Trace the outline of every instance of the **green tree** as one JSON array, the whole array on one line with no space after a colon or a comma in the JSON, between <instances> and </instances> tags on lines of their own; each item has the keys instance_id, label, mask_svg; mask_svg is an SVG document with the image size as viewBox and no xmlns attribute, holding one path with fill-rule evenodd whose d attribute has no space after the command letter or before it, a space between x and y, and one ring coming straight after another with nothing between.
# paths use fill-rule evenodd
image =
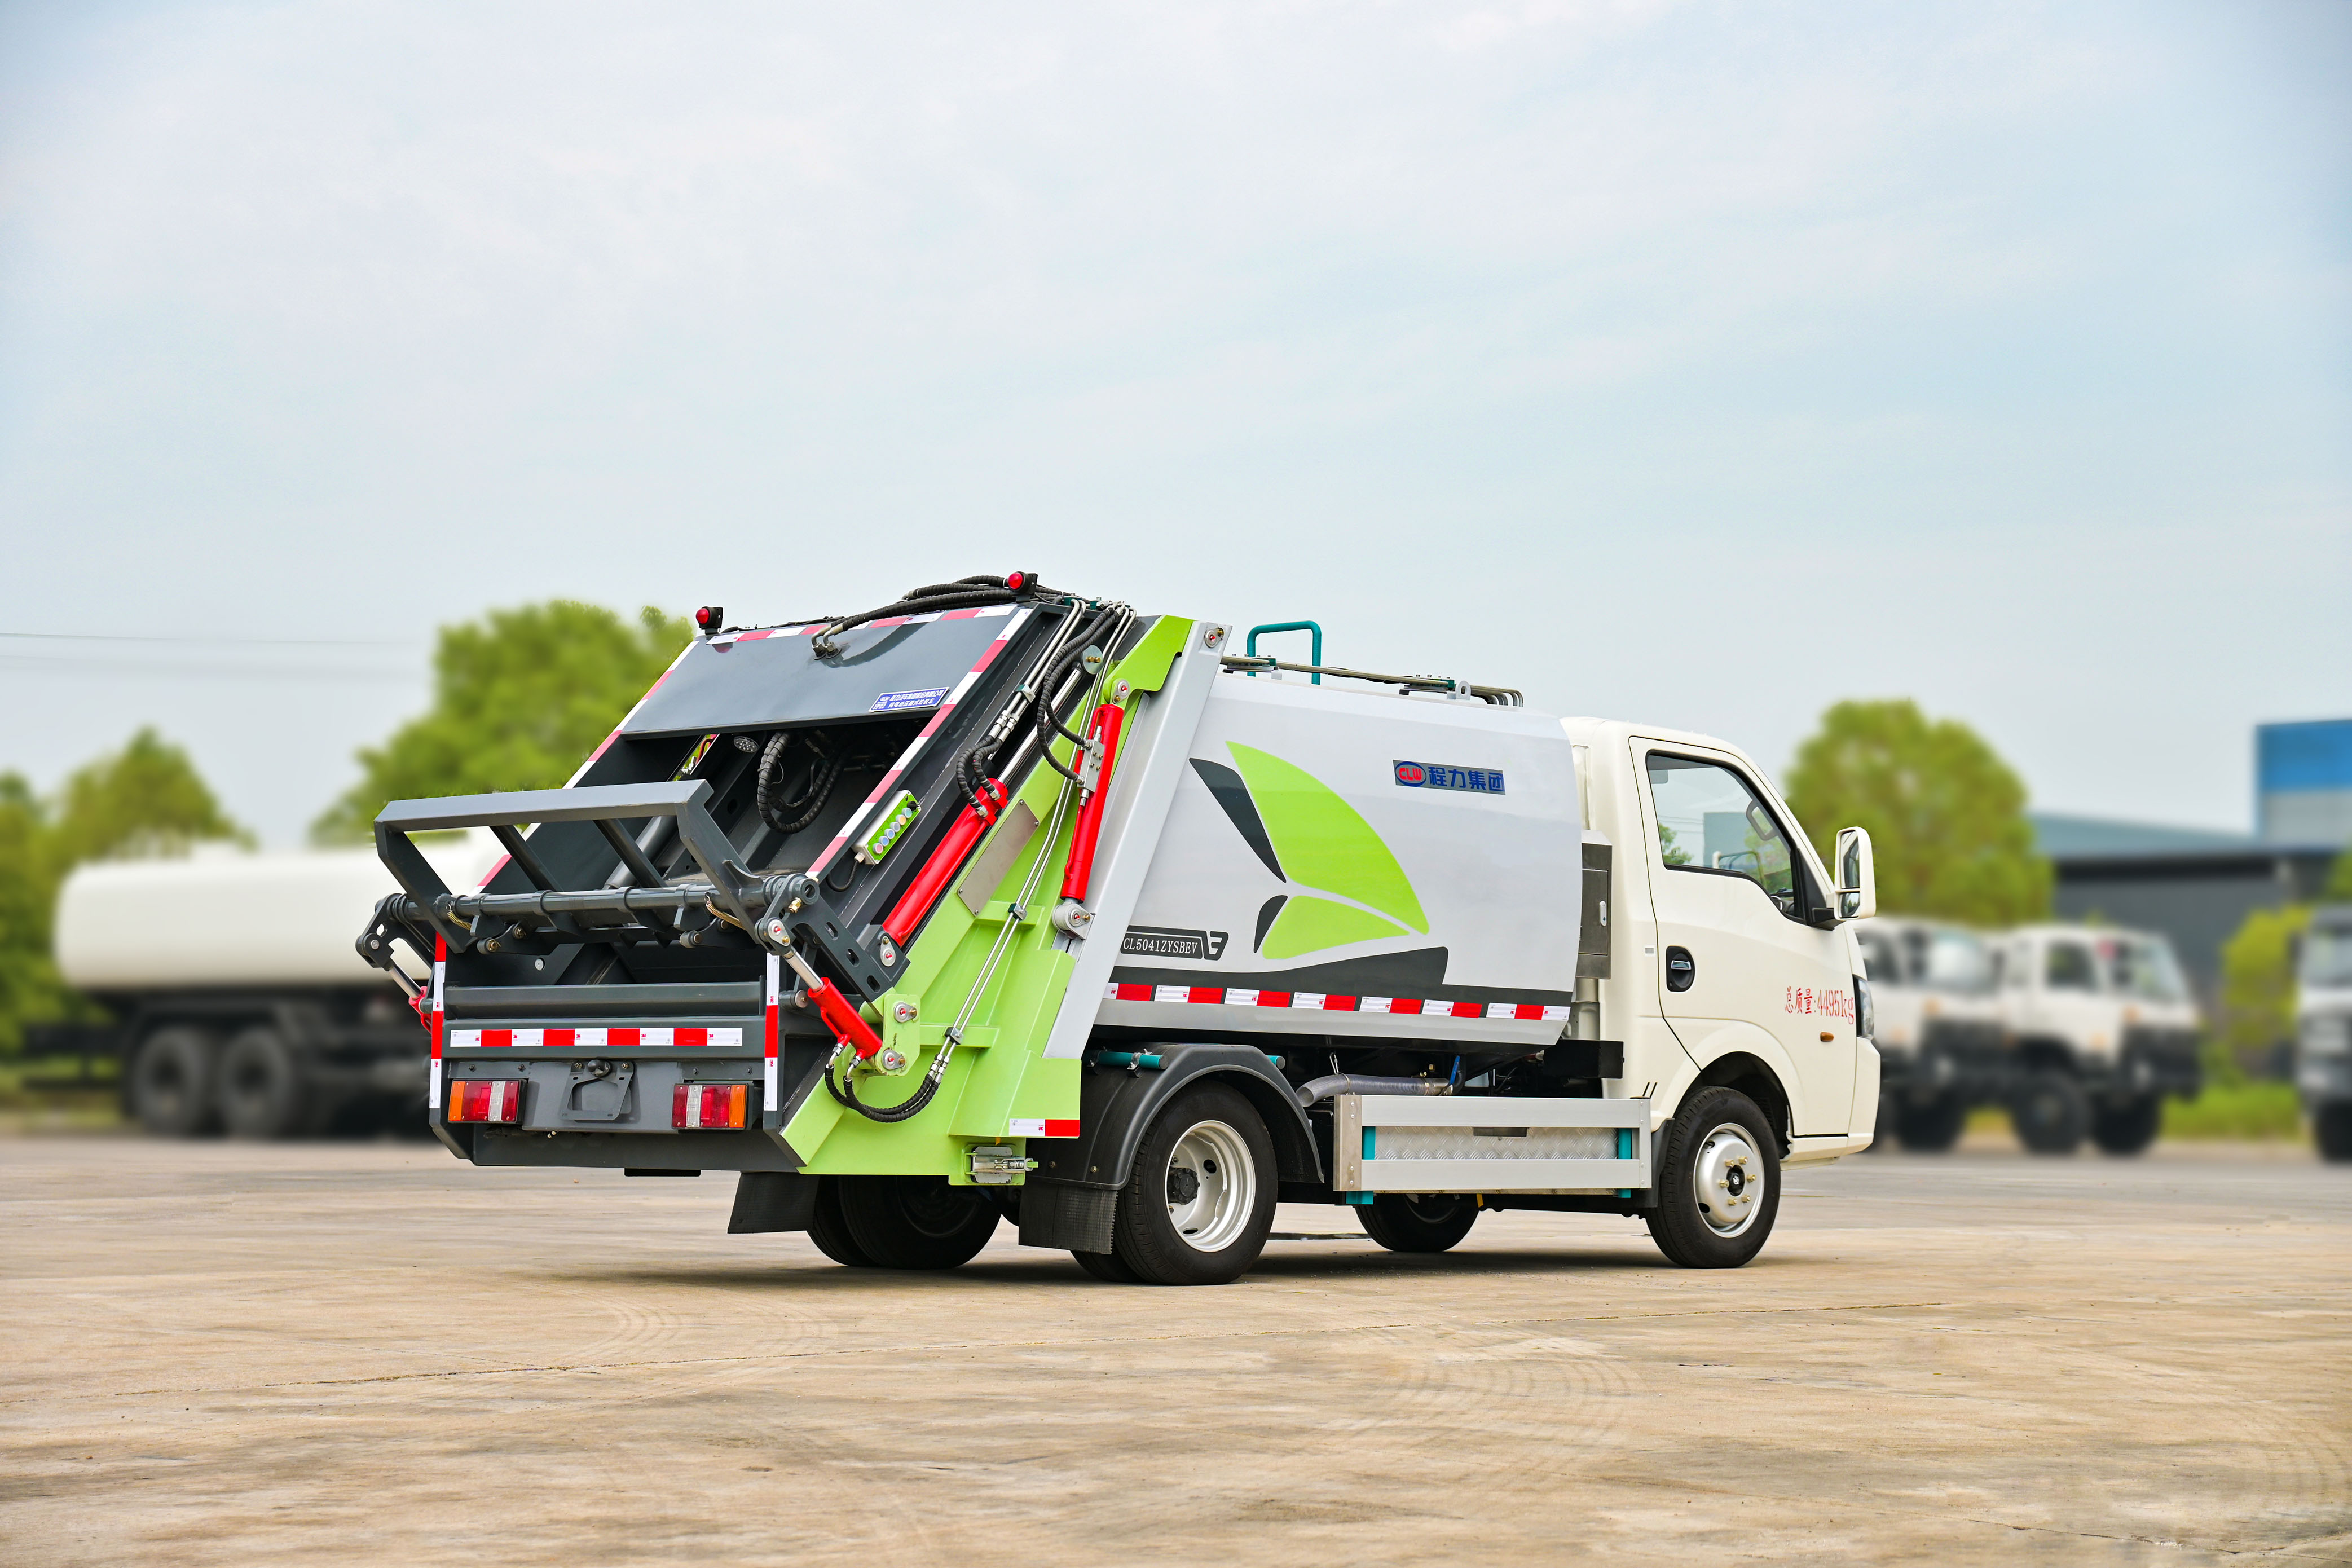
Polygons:
<instances>
[{"instance_id":1,"label":"green tree","mask_svg":"<svg viewBox=\"0 0 2352 1568\"><path fill-rule=\"evenodd\" d=\"M19 773L0 774L0 1050L14 1052L21 1046L25 1024L73 1016L81 1007L58 973L50 948L57 890L72 867L87 859L184 852L194 841L214 839L251 840L224 812L184 752L144 728L121 751L97 759L68 776L52 801L42 801Z\"/></svg>"},{"instance_id":2,"label":"green tree","mask_svg":"<svg viewBox=\"0 0 2352 1568\"><path fill-rule=\"evenodd\" d=\"M693 634L689 623L646 605L633 626L608 608L562 600L489 613L482 621L443 627L435 657L436 691L431 710L402 725L383 745L358 752L364 776L313 824L313 837L322 842L364 840L382 805L394 799L560 786L670 664Z\"/></svg>"},{"instance_id":3,"label":"green tree","mask_svg":"<svg viewBox=\"0 0 2352 1568\"><path fill-rule=\"evenodd\" d=\"M1872 834L1881 909L1995 927L2043 917L2050 908L2053 874L2048 860L2035 853L2022 783L1982 738L1958 720L1929 720L1911 700L1840 702L1824 712L1819 731L1801 745L1789 782L1790 801L1809 826L1826 863L1839 827L1860 825Z\"/></svg>"},{"instance_id":4,"label":"green tree","mask_svg":"<svg viewBox=\"0 0 2352 1568\"><path fill-rule=\"evenodd\" d=\"M2294 957L2298 938L2309 924L2311 906L2293 903L2283 907L2252 910L2222 950L2219 1041L2224 1057L2219 1065L2233 1079L2265 1070L2278 1044L2293 1037L2295 1026L2296 993Z\"/></svg>"}]
</instances>

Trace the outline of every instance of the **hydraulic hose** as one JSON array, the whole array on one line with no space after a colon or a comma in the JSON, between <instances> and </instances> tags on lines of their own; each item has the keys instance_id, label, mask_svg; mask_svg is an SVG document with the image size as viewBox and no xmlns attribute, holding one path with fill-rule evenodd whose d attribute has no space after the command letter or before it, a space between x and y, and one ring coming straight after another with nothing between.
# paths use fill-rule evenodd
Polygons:
<instances>
[{"instance_id":1,"label":"hydraulic hose","mask_svg":"<svg viewBox=\"0 0 2352 1568\"><path fill-rule=\"evenodd\" d=\"M782 731L771 737L762 753L758 773L755 801L759 818L776 832L788 835L807 827L824 808L844 765L847 749L833 749L812 734L804 736L804 744L814 755L806 793L797 801L782 800L782 760L797 731Z\"/></svg>"},{"instance_id":2,"label":"hydraulic hose","mask_svg":"<svg viewBox=\"0 0 2352 1568\"><path fill-rule=\"evenodd\" d=\"M1319 1101L1344 1093L1391 1096L1444 1096L1452 1092L1452 1085L1445 1079L1416 1079L1337 1074L1308 1081L1296 1089L1301 1108L1313 1106Z\"/></svg>"}]
</instances>

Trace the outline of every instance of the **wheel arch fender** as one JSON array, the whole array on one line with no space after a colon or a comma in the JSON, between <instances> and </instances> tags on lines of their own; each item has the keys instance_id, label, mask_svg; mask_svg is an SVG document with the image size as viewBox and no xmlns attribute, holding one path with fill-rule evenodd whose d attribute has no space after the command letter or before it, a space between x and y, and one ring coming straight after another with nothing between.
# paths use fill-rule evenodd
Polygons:
<instances>
[{"instance_id":1,"label":"wheel arch fender","mask_svg":"<svg viewBox=\"0 0 2352 1568\"><path fill-rule=\"evenodd\" d=\"M1797 1081L1793 1068L1778 1041L1759 1028L1737 1025L1715 1031L1703 1044L1708 1055L1695 1063L1690 1076L1678 1086L1666 1113L1673 1114L1693 1091L1710 1086L1736 1089L1756 1102L1780 1133L1784 1159L1794 1133L1796 1104L1790 1085Z\"/></svg>"},{"instance_id":2,"label":"wheel arch fender","mask_svg":"<svg viewBox=\"0 0 2352 1568\"><path fill-rule=\"evenodd\" d=\"M1029 1152L1040 1161L1037 1177L1105 1188L1123 1186L1131 1173L1137 1151L1158 1110L1181 1090L1207 1079L1221 1082L1244 1095L1259 1113L1273 1142L1281 1182L1321 1182L1323 1173L1311 1127L1294 1090L1259 1050L1239 1046L1177 1044L1146 1047L1164 1063L1157 1071L1088 1065L1082 1070L1080 1134L1073 1140L1032 1141Z\"/></svg>"}]
</instances>

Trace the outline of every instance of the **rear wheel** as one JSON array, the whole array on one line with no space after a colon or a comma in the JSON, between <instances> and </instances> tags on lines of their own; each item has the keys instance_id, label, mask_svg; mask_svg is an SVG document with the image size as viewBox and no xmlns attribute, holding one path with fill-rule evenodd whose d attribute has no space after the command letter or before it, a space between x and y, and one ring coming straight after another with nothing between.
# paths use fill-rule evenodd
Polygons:
<instances>
[{"instance_id":1,"label":"rear wheel","mask_svg":"<svg viewBox=\"0 0 2352 1568\"><path fill-rule=\"evenodd\" d=\"M2100 1150L2114 1155L2131 1155L2142 1152L2156 1140L2161 1125L2161 1100L2150 1094L2118 1106L2100 1106L2092 1121L2091 1134Z\"/></svg>"},{"instance_id":2,"label":"rear wheel","mask_svg":"<svg viewBox=\"0 0 2352 1568\"><path fill-rule=\"evenodd\" d=\"M1390 1252L1435 1254L1446 1252L1466 1237L1481 1212L1475 1195L1381 1194L1370 1205L1357 1206L1354 1211L1367 1236Z\"/></svg>"},{"instance_id":3,"label":"rear wheel","mask_svg":"<svg viewBox=\"0 0 2352 1568\"><path fill-rule=\"evenodd\" d=\"M984 1247L1003 1216L989 1188L951 1185L945 1176L864 1175L838 1177L842 1214L858 1247L877 1267L908 1269L944 1269L961 1266Z\"/></svg>"},{"instance_id":4,"label":"rear wheel","mask_svg":"<svg viewBox=\"0 0 2352 1568\"><path fill-rule=\"evenodd\" d=\"M852 1237L843 1212L839 1189L840 1178L821 1175L808 1234L820 1251L834 1261L845 1267L874 1268L874 1261Z\"/></svg>"},{"instance_id":5,"label":"rear wheel","mask_svg":"<svg viewBox=\"0 0 2352 1568\"><path fill-rule=\"evenodd\" d=\"M2016 1135L2031 1152L2064 1155L2076 1151L2089 1129L2089 1106L2083 1090L2072 1075L2060 1068L2040 1068L2029 1071L2011 1107Z\"/></svg>"},{"instance_id":6,"label":"rear wheel","mask_svg":"<svg viewBox=\"0 0 2352 1568\"><path fill-rule=\"evenodd\" d=\"M1081 1268L1093 1278L1107 1283L1131 1285L1142 1283L1139 1276L1114 1254L1075 1251L1072 1256Z\"/></svg>"},{"instance_id":7,"label":"rear wheel","mask_svg":"<svg viewBox=\"0 0 2352 1568\"><path fill-rule=\"evenodd\" d=\"M2331 1162L2352 1162L2352 1103L2336 1102L2320 1106L2314 1114L2315 1142L2323 1157Z\"/></svg>"},{"instance_id":8,"label":"rear wheel","mask_svg":"<svg viewBox=\"0 0 2352 1568\"><path fill-rule=\"evenodd\" d=\"M1691 1095L1667 1125L1659 1142L1656 1174L1658 1206L1646 1216L1654 1239L1669 1260L1686 1268L1730 1268L1744 1265L1759 1251L1775 1223L1780 1194L1779 1139L1760 1109L1746 1096L1730 1089L1711 1086Z\"/></svg>"},{"instance_id":9,"label":"rear wheel","mask_svg":"<svg viewBox=\"0 0 2352 1568\"><path fill-rule=\"evenodd\" d=\"M1223 1284L1238 1277L1258 1258L1271 1228L1276 1197L1273 1142L1255 1108L1236 1089L1205 1081L1181 1090L1161 1110L1140 1142L1131 1176L1118 1196L1114 1233L1117 1258L1145 1283L1163 1285Z\"/></svg>"},{"instance_id":10,"label":"rear wheel","mask_svg":"<svg viewBox=\"0 0 2352 1568\"><path fill-rule=\"evenodd\" d=\"M1926 1105L1904 1105L1897 1113L1896 1131L1905 1149L1916 1152L1944 1152L1949 1151L1958 1141L1965 1126L1969 1109L1964 1099L1948 1091Z\"/></svg>"},{"instance_id":11,"label":"rear wheel","mask_svg":"<svg viewBox=\"0 0 2352 1568\"><path fill-rule=\"evenodd\" d=\"M132 1065L130 1095L131 1111L150 1132L162 1136L190 1137L214 1130L215 1109L214 1090L219 1047L211 1033L191 1026L176 1026L157 1029L143 1039Z\"/></svg>"},{"instance_id":12,"label":"rear wheel","mask_svg":"<svg viewBox=\"0 0 2352 1568\"><path fill-rule=\"evenodd\" d=\"M244 1029L231 1038L221 1055L217 1088L218 1105L223 1122L230 1134L244 1139L270 1140L288 1138L302 1129L308 1096L299 1063L279 1032L263 1025Z\"/></svg>"}]
</instances>

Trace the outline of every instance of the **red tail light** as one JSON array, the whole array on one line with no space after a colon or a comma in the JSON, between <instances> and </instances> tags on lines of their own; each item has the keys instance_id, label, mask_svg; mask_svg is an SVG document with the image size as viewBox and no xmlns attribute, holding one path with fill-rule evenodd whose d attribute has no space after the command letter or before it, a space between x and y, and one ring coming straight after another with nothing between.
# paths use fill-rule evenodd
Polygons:
<instances>
[{"instance_id":1,"label":"red tail light","mask_svg":"<svg viewBox=\"0 0 2352 1568\"><path fill-rule=\"evenodd\" d=\"M749 1086L744 1084L681 1084L675 1089L673 1100L673 1128L679 1130L721 1129L739 1130L746 1125Z\"/></svg>"},{"instance_id":2,"label":"red tail light","mask_svg":"<svg viewBox=\"0 0 2352 1568\"><path fill-rule=\"evenodd\" d=\"M447 1121L510 1124L520 1121L520 1081L516 1079L463 1079L453 1083L447 1110Z\"/></svg>"}]
</instances>

